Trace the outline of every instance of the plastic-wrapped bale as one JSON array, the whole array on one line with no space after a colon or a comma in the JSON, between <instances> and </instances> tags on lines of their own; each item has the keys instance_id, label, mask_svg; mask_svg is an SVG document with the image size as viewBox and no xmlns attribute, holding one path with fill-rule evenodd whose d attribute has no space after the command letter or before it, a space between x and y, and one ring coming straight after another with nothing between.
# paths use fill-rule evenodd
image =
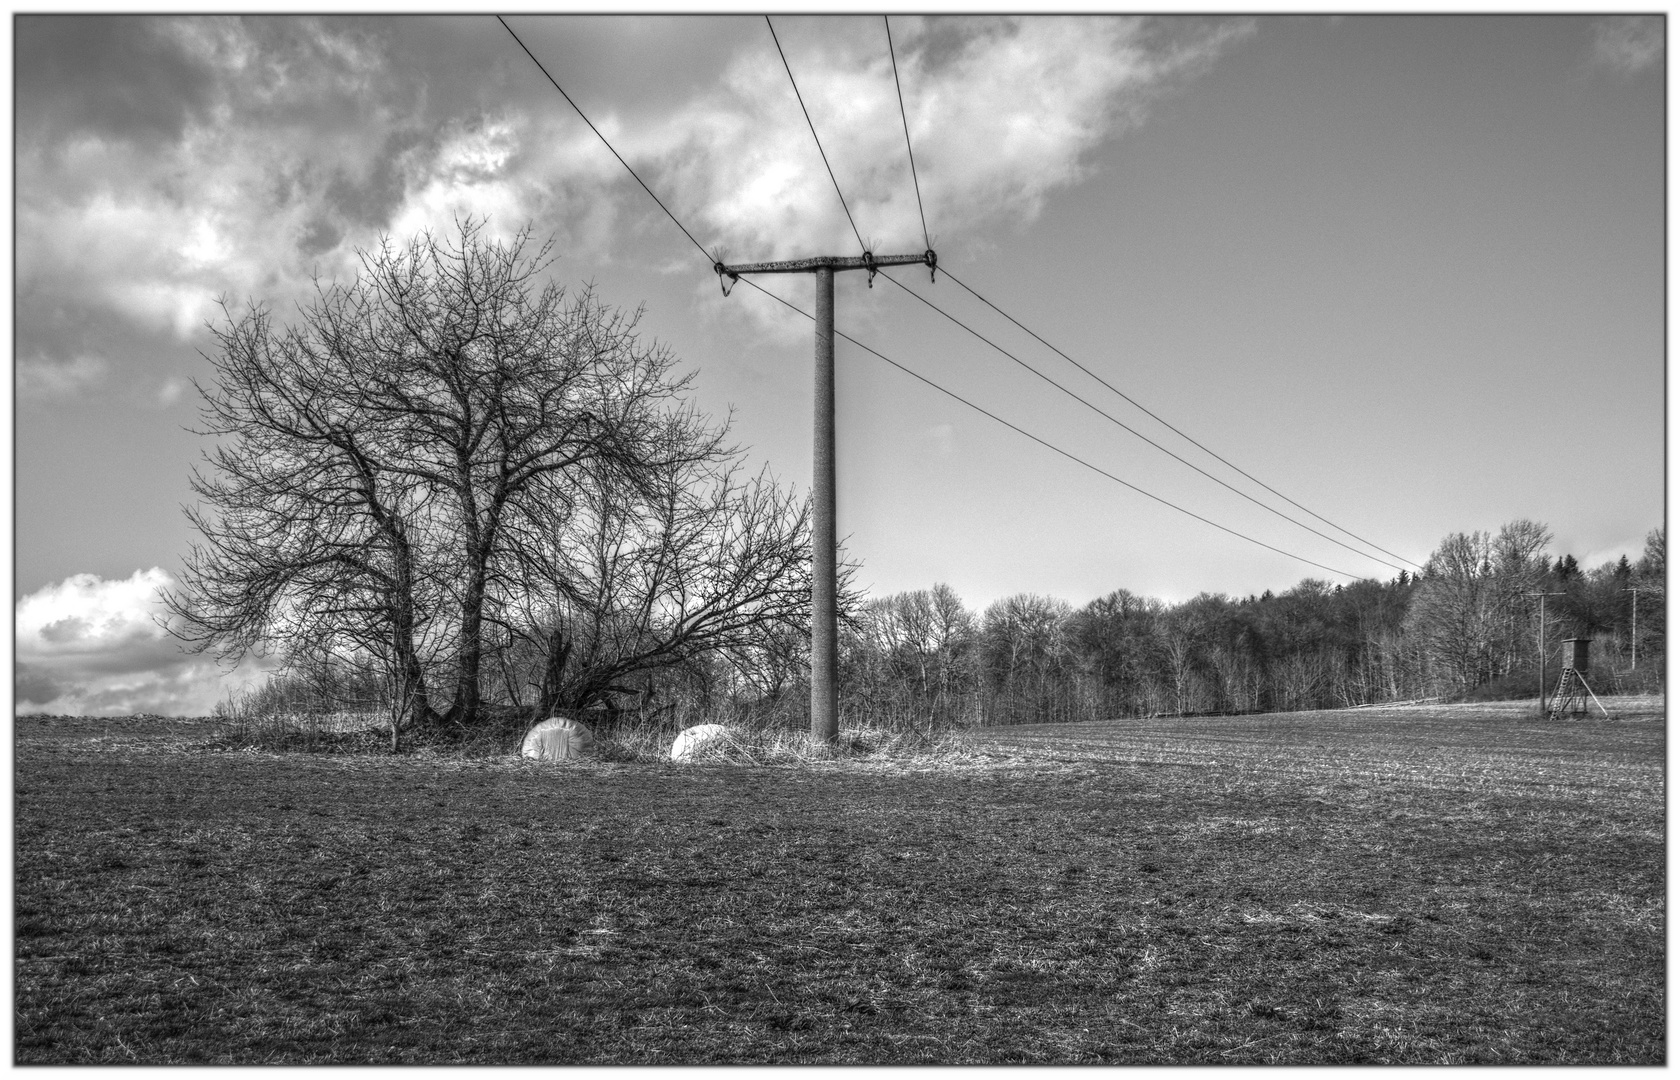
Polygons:
<instances>
[{"instance_id":1,"label":"plastic-wrapped bale","mask_svg":"<svg viewBox=\"0 0 1680 1080\"><path fill-rule=\"evenodd\" d=\"M717 748L732 741L732 732L723 724L709 723L695 726L681 731L677 736L673 744L670 756L672 761L680 761L691 760L703 750Z\"/></svg>"},{"instance_id":2,"label":"plastic-wrapped bale","mask_svg":"<svg viewBox=\"0 0 1680 1080\"><path fill-rule=\"evenodd\" d=\"M573 719L555 716L540 722L528 731L522 743L521 753L523 757L546 761L559 761L574 760L586 755L592 747L593 739L588 729Z\"/></svg>"}]
</instances>

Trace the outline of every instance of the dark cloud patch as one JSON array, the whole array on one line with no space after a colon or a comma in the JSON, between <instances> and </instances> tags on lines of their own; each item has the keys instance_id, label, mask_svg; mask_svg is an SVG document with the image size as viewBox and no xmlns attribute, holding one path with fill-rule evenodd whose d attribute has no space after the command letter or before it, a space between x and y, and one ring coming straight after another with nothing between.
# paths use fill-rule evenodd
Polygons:
<instances>
[{"instance_id":1,"label":"dark cloud patch","mask_svg":"<svg viewBox=\"0 0 1680 1080\"><path fill-rule=\"evenodd\" d=\"M204 715L247 679L231 678L215 664L203 660L168 671L148 672L110 682L86 673L71 673L65 678L55 678L30 665L19 665L13 681L17 711L64 712L79 715L124 715L142 712L169 715Z\"/></svg>"},{"instance_id":2,"label":"dark cloud patch","mask_svg":"<svg viewBox=\"0 0 1680 1080\"><path fill-rule=\"evenodd\" d=\"M240 19L241 45L249 51L249 59L241 60L238 72L225 79L225 92L238 111L238 123L283 126L307 122L311 131L361 130L368 111L381 107L389 100L394 84L405 81L401 72L391 72L385 58L387 35L364 20L267 16Z\"/></svg>"},{"instance_id":3,"label":"dark cloud patch","mask_svg":"<svg viewBox=\"0 0 1680 1080\"><path fill-rule=\"evenodd\" d=\"M358 140L384 141L384 150L402 152L451 119L505 109L520 80L509 79L516 59L530 65L494 19L487 17L317 17L272 16L243 18L239 24L255 57L249 78L228 80L227 93L238 109L237 123L306 124L310 133L352 132Z\"/></svg>"},{"instance_id":4,"label":"dark cloud patch","mask_svg":"<svg viewBox=\"0 0 1680 1080\"><path fill-rule=\"evenodd\" d=\"M99 713L150 712L201 715L231 687L259 678L275 664L260 660L229 670L205 657L187 653L179 640L170 636L159 618L158 591L171 585L172 578L155 567L123 579L103 579L91 574L78 574L23 597L15 607L16 645L15 689L17 701L48 712Z\"/></svg>"},{"instance_id":5,"label":"dark cloud patch","mask_svg":"<svg viewBox=\"0 0 1680 1080\"><path fill-rule=\"evenodd\" d=\"M75 615L44 625L39 632L41 638L49 643L61 645L68 644L87 637L92 628L91 623L86 619Z\"/></svg>"},{"instance_id":6,"label":"dark cloud patch","mask_svg":"<svg viewBox=\"0 0 1680 1080\"><path fill-rule=\"evenodd\" d=\"M15 287L15 344L19 357L41 356L56 360L64 360L92 350L95 342L106 336L99 333L98 326L103 315L105 321L116 323L119 319L100 305L90 303L83 292L60 287L63 283L36 274L19 280ZM127 331L128 321L120 319L122 331Z\"/></svg>"},{"instance_id":7,"label":"dark cloud patch","mask_svg":"<svg viewBox=\"0 0 1680 1080\"><path fill-rule=\"evenodd\" d=\"M208 368L194 346L209 347L207 334L186 345L168 331L147 327L76 287L76 283L55 278L18 286L14 331L18 363L72 363L82 357L98 357L109 365L104 383L119 392L132 393L138 388L150 388L170 374L198 375ZM245 298L232 297L239 306Z\"/></svg>"},{"instance_id":8,"label":"dark cloud patch","mask_svg":"<svg viewBox=\"0 0 1680 1080\"><path fill-rule=\"evenodd\" d=\"M14 24L14 83L19 141L61 141L78 132L140 142L177 140L190 118L203 112L214 99L216 75L205 62L190 55L178 40L164 32L169 20L148 16L72 15L17 15Z\"/></svg>"},{"instance_id":9,"label":"dark cloud patch","mask_svg":"<svg viewBox=\"0 0 1680 1080\"><path fill-rule=\"evenodd\" d=\"M62 697L69 689L46 672L29 664L17 663L14 674L14 695L19 705L29 704L39 706Z\"/></svg>"},{"instance_id":10,"label":"dark cloud patch","mask_svg":"<svg viewBox=\"0 0 1680 1080\"><path fill-rule=\"evenodd\" d=\"M495 18L489 16L434 16L426 17L374 17L360 20L367 28L384 36L390 71L417 116L434 123L469 113L524 107L536 102L568 108Z\"/></svg>"},{"instance_id":11,"label":"dark cloud patch","mask_svg":"<svg viewBox=\"0 0 1680 1080\"><path fill-rule=\"evenodd\" d=\"M933 16L920 21L902 20L895 34L895 47L908 53L914 49L928 72L935 73L944 71L966 58L977 45L1019 36L1019 18L1004 16L981 18L966 16Z\"/></svg>"},{"instance_id":12,"label":"dark cloud patch","mask_svg":"<svg viewBox=\"0 0 1680 1080\"><path fill-rule=\"evenodd\" d=\"M20 643L20 648L28 647L33 657L32 667L43 675L74 676L84 679L135 674L145 672L171 672L194 662L196 658L186 652L180 642L150 624L131 625L114 634L92 635L85 625L68 630L74 635L68 642L49 636L45 627L40 634L47 647L30 642Z\"/></svg>"},{"instance_id":13,"label":"dark cloud patch","mask_svg":"<svg viewBox=\"0 0 1680 1080\"><path fill-rule=\"evenodd\" d=\"M350 148L359 156L376 147L369 177L346 177L340 191L351 223L381 222L402 197L402 155L435 144L439 128L454 118L505 108L512 42L493 19L257 16L239 18L83 15L79 16L19 16L16 22L16 97L19 145L59 148L84 133L149 147L178 142L192 122L210 122L217 107L233 129L254 130L305 149L306 158L274 176L270 195L279 206L315 195L338 172L334 149ZM192 176L169 174L148 178L155 193L173 204L192 200Z\"/></svg>"},{"instance_id":14,"label":"dark cloud patch","mask_svg":"<svg viewBox=\"0 0 1680 1080\"><path fill-rule=\"evenodd\" d=\"M58 706L82 715L128 715L142 712L166 715L208 715L214 702L226 693L219 688L220 673L213 665L200 663L167 673L152 673L147 677L112 686L103 686L97 683L63 686Z\"/></svg>"},{"instance_id":15,"label":"dark cloud patch","mask_svg":"<svg viewBox=\"0 0 1680 1080\"><path fill-rule=\"evenodd\" d=\"M781 65L761 15L568 15L564 16L510 16L508 21L524 42L597 123L609 113L639 124L671 112L714 85L733 57L742 50L761 56L766 64ZM524 105L568 113L572 111L501 28L492 22L515 60L509 90L522 96ZM798 35L871 34L884 51L886 41L876 16L822 22L778 17L778 33L785 26Z\"/></svg>"},{"instance_id":16,"label":"dark cloud patch","mask_svg":"<svg viewBox=\"0 0 1680 1080\"><path fill-rule=\"evenodd\" d=\"M343 236L343 231L325 217L317 217L309 222L298 238L297 242L300 253L307 257L320 255L337 247Z\"/></svg>"},{"instance_id":17,"label":"dark cloud patch","mask_svg":"<svg viewBox=\"0 0 1680 1080\"><path fill-rule=\"evenodd\" d=\"M406 166L412 160L429 158L434 155L440 141L442 121L435 125L420 125L386 130L382 134L383 144L367 176L355 177L342 170L337 171L325 189L325 200L342 218L350 229L380 228L387 224L405 197L409 175Z\"/></svg>"}]
</instances>

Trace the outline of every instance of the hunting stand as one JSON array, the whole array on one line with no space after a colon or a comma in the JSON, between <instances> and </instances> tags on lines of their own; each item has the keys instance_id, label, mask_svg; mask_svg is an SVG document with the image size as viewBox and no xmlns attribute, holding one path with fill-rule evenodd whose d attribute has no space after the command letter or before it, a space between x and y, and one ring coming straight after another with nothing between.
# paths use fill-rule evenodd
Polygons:
<instances>
[{"instance_id":1,"label":"hunting stand","mask_svg":"<svg viewBox=\"0 0 1680 1080\"><path fill-rule=\"evenodd\" d=\"M1589 696L1607 718L1609 714L1585 680L1584 673L1588 666L1590 638L1577 638L1565 639L1563 653L1565 666L1548 714L1549 719L1558 720L1567 712L1573 716L1584 716L1588 713L1587 703Z\"/></svg>"}]
</instances>

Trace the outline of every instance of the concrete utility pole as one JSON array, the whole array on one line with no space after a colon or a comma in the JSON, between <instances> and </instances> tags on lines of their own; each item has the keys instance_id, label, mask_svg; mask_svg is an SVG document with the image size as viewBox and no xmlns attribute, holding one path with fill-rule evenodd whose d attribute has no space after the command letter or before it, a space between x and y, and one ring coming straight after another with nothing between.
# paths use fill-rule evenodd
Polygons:
<instances>
[{"instance_id":1,"label":"concrete utility pole","mask_svg":"<svg viewBox=\"0 0 1680 1080\"><path fill-rule=\"evenodd\" d=\"M815 275L816 311L813 474L812 571L811 734L814 742L832 744L838 740L837 548L835 478L834 357L833 283L835 271L867 269L871 286L874 274L882 267L922 264L936 270L936 256L931 249L920 255L818 257L787 261L726 265L719 261L714 266L726 295L741 275L765 273L810 273Z\"/></svg>"},{"instance_id":2,"label":"concrete utility pole","mask_svg":"<svg viewBox=\"0 0 1680 1080\"><path fill-rule=\"evenodd\" d=\"M1568 594L1564 592L1529 592L1524 595L1540 597L1539 626L1539 688L1540 712L1543 718L1546 712L1546 686L1544 666L1546 655L1545 636L1546 632L1545 613L1545 601L1547 596L1562 596Z\"/></svg>"},{"instance_id":3,"label":"concrete utility pole","mask_svg":"<svg viewBox=\"0 0 1680 1080\"><path fill-rule=\"evenodd\" d=\"M1631 609L1632 619L1631 636L1632 656L1630 670L1637 670L1637 596L1639 591L1639 587L1632 587L1621 590L1632 593L1632 604Z\"/></svg>"}]
</instances>

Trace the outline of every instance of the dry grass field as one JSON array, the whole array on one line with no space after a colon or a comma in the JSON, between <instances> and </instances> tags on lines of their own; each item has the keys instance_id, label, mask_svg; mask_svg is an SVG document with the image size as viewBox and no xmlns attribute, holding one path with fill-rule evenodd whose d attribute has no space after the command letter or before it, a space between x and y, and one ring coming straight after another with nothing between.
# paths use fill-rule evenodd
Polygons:
<instances>
[{"instance_id":1,"label":"dry grass field","mask_svg":"<svg viewBox=\"0 0 1680 1080\"><path fill-rule=\"evenodd\" d=\"M1607 700L1616 718L1548 724L1514 704L1119 722L975 732L962 752L898 762L873 758L796 766L549 764L440 755L286 754L219 750L207 724L156 720L19 719L16 725L15 1055L17 1063L1486 1063L1664 1063L1664 719L1661 699Z\"/></svg>"}]
</instances>

